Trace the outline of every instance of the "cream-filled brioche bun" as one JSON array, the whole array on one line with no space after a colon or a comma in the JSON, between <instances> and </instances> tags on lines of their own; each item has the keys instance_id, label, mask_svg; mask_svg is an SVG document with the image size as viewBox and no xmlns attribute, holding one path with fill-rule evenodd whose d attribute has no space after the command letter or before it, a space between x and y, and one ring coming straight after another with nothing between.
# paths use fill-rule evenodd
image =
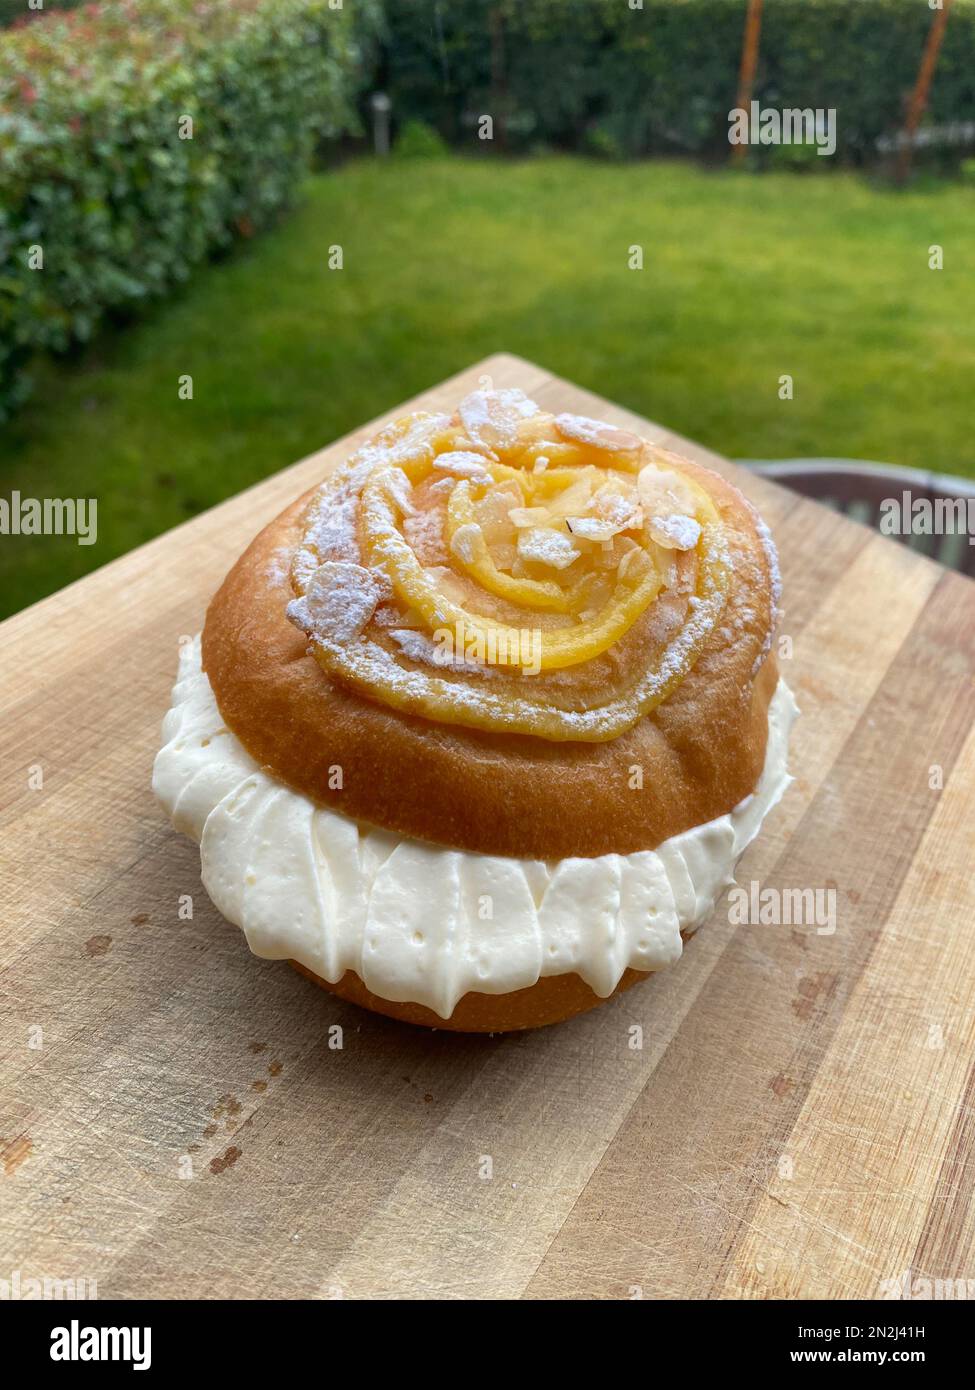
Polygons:
<instances>
[{"instance_id":1,"label":"cream-filled brioche bun","mask_svg":"<svg viewBox=\"0 0 975 1390\"><path fill-rule=\"evenodd\" d=\"M238 560L210 604L201 642L185 650L153 782L175 823L200 841L205 887L259 955L284 957L341 997L409 1022L477 1032L539 1026L587 1009L679 956L682 938L710 911L737 858L785 787L788 734L795 708L770 652L780 584L772 538L750 503L725 479L622 430L577 416L546 414L517 391L474 392L450 416L419 413L391 424L262 531Z\"/></svg>"}]
</instances>

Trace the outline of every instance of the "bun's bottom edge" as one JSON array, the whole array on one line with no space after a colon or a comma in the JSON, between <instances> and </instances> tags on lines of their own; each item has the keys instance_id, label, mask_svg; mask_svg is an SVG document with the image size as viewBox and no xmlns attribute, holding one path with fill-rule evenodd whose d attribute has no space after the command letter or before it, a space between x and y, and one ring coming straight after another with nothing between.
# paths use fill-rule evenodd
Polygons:
<instances>
[{"instance_id":1,"label":"bun's bottom edge","mask_svg":"<svg viewBox=\"0 0 975 1390\"><path fill-rule=\"evenodd\" d=\"M498 996L469 991L459 1000L450 1017L445 1019L431 1009L416 1003L391 1001L371 993L351 969L336 983L329 983L299 962L292 960L288 963L307 979L345 1001L401 1022L424 1028L469 1033L494 1033L519 1031L552 1025L595 1008L655 973L627 968L610 996L599 996L576 973L540 977L533 985Z\"/></svg>"}]
</instances>

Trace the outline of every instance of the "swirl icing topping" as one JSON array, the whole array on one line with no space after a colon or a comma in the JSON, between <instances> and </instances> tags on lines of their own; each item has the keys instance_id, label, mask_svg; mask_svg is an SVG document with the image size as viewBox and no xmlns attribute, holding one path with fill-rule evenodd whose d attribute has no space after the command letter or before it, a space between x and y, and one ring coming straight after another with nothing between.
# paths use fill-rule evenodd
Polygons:
<instances>
[{"instance_id":1,"label":"swirl icing topping","mask_svg":"<svg viewBox=\"0 0 975 1390\"><path fill-rule=\"evenodd\" d=\"M690 670L725 607L731 566L721 516L705 488L670 455L626 431L581 416L544 413L519 390L473 392L452 416L417 412L383 429L320 487L307 512L303 536L292 561L289 618L306 633L314 657L330 675L380 703L439 722L555 740L603 741L615 738L668 697Z\"/></svg>"}]
</instances>

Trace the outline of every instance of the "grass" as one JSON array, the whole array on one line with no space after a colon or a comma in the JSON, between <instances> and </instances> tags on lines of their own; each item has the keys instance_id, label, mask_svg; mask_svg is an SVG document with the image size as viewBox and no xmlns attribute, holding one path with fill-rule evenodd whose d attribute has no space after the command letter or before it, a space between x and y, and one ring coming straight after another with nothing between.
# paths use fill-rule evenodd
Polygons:
<instances>
[{"instance_id":1,"label":"grass","mask_svg":"<svg viewBox=\"0 0 975 1390\"><path fill-rule=\"evenodd\" d=\"M669 163L618 166L555 157L520 163L449 158L418 162L362 162L310 179L299 206L279 228L197 275L189 286L134 326L106 333L75 361L41 365L34 400L0 433L0 495L98 497L99 543L81 547L71 538L0 537L0 612L9 613L303 455L387 407L494 350L513 350L734 457L853 456L975 475L967 402L973 379L975 299L969 236L975 197L965 186L944 184L897 192L849 175L734 174ZM184 372L193 376L194 399L180 401L176 381ZM928 269L928 247L944 246L944 270ZM628 269L628 247L644 247L644 270ZM328 269L328 249L343 246L344 269ZM794 400L778 399L782 374L794 378Z\"/></svg>"}]
</instances>

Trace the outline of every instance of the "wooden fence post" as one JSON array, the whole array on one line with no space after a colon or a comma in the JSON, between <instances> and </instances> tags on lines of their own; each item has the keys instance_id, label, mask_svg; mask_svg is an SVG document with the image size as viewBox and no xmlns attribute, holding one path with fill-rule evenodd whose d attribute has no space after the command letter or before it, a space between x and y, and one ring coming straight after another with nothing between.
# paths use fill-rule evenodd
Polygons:
<instances>
[{"instance_id":1,"label":"wooden fence post","mask_svg":"<svg viewBox=\"0 0 975 1390\"><path fill-rule=\"evenodd\" d=\"M918 74L909 104L903 132L903 142L899 152L896 169L896 177L899 182L904 182L909 172L914 136L926 106L930 87L953 0L942 0L942 7L936 10L928 34Z\"/></svg>"},{"instance_id":2,"label":"wooden fence post","mask_svg":"<svg viewBox=\"0 0 975 1390\"><path fill-rule=\"evenodd\" d=\"M762 14L763 0L748 0L748 5L741 58L737 97L737 108L749 112L757 63ZM743 143L732 146L732 158L734 162L741 162L746 156L747 148Z\"/></svg>"}]
</instances>

